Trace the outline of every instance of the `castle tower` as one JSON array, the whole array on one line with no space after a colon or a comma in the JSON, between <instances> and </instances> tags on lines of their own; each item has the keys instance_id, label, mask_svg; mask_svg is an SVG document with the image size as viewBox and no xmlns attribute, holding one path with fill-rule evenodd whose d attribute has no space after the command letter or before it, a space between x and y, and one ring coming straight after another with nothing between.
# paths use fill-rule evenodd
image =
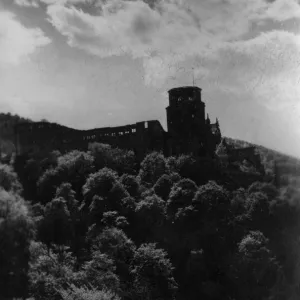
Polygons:
<instances>
[{"instance_id":1,"label":"castle tower","mask_svg":"<svg viewBox=\"0 0 300 300\"><path fill-rule=\"evenodd\" d=\"M199 131L199 129L204 128L205 122L205 104L201 100L201 89L197 87L192 86L190 87L186 87L174 88L168 91L169 95L169 106L166 108L167 112L167 118L168 132L174 136L178 136L186 137L186 133L189 135Z\"/></svg>"},{"instance_id":2,"label":"castle tower","mask_svg":"<svg viewBox=\"0 0 300 300\"><path fill-rule=\"evenodd\" d=\"M207 129L205 115L205 104L201 100L201 90L199 87L191 86L175 88L168 91L169 95L169 105L166 109L167 113L167 119L168 133L176 143L179 148L175 152L181 152L196 153L201 148L205 147L207 134ZM196 150L197 146L198 150Z\"/></svg>"}]
</instances>

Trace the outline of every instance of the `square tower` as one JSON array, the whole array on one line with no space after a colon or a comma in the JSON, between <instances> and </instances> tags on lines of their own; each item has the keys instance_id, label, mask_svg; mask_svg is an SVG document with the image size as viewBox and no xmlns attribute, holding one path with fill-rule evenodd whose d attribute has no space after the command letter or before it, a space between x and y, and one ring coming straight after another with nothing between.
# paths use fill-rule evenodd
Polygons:
<instances>
[{"instance_id":1,"label":"square tower","mask_svg":"<svg viewBox=\"0 0 300 300\"><path fill-rule=\"evenodd\" d=\"M169 95L169 106L166 108L167 112L167 121L168 131L173 137L182 138L193 137L201 135L205 130L205 104L201 100L201 89L198 87L190 86L184 87L174 88L168 91Z\"/></svg>"}]
</instances>

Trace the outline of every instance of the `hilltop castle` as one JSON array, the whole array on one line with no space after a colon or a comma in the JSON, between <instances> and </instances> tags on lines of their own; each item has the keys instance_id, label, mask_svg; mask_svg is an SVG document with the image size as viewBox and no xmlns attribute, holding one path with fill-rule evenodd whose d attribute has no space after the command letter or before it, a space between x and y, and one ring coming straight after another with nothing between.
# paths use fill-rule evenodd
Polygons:
<instances>
[{"instance_id":1,"label":"hilltop castle","mask_svg":"<svg viewBox=\"0 0 300 300\"><path fill-rule=\"evenodd\" d=\"M200 87L189 86L185 87L174 88L168 91L169 95L169 104L166 109L167 119L167 132L164 130L159 121L155 120L140 122L134 124L117 127L110 127L87 130L78 130L52 123L42 122L26 123L15 125L15 140L16 154L18 155L56 150L64 152L76 149L83 150L87 150L89 143L96 142L108 144L121 148L132 149L136 154L138 158L142 158L148 151L161 151L167 156L182 154L193 154L197 156L213 156L217 146L221 141L221 134L218 122L211 124L209 117L205 118L205 104L201 98L201 91Z\"/></svg>"}]
</instances>

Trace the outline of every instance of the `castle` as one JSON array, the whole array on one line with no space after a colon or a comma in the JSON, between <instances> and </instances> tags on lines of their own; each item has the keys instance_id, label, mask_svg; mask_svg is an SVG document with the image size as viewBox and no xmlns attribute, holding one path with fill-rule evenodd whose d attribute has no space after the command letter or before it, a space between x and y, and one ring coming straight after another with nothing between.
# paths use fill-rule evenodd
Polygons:
<instances>
[{"instance_id":1,"label":"castle","mask_svg":"<svg viewBox=\"0 0 300 300\"><path fill-rule=\"evenodd\" d=\"M15 125L14 142L17 155L58 150L63 153L75 149L86 151L89 143L96 142L108 144L121 148L133 150L141 160L148 151L161 151L167 156L182 154L192 154L198 156L214 156L217 145L221 142L221 134L218 119L215 124L211 124L209 117L205 118L205 104L201 98L201 88L193 86L182 87L174 88L168 91L169 95L169 104L166 109L167 121L167 132L164 130L159 121L153 120L117 127L110 127L87 130L77 130L53 123L41 122L27 123L23 123Z\"/></svg>"}]
</instances>

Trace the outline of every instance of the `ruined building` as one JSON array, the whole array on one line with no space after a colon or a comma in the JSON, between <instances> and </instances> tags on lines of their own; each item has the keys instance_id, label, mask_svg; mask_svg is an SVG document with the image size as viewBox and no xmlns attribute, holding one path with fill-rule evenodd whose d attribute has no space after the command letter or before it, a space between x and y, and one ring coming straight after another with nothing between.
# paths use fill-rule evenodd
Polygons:
<instances>
[{"instance_id":1,"label":"ruined building","mask_svg":"<svg viewBox=\"0 0 300 300\"><path fill-rule=\"evenodd\" d=\"M87 130L78 130L52 123L42 122L19 124L15 126L15 145L17 155L28 153L45 152L56 150L63 152L69 151L74 149L87 150L89 143L96 142L109 144L120 148L131 149L136 153L137 157L142 158L147 152L155 150L163 152L166 156L182 154L193 154L199 156L213 156L217 145L221 142L221 134L218 122L211 124L209 118L205 116L205 104L201 98L201 89L197 87L192 86L190 87L180 87L169 90L169 104L166 109L167 117L167 132L164 130L159 121L155 120L140 122L134 124L117 127L110 127Z\"/></svg>"}]
</instances>

